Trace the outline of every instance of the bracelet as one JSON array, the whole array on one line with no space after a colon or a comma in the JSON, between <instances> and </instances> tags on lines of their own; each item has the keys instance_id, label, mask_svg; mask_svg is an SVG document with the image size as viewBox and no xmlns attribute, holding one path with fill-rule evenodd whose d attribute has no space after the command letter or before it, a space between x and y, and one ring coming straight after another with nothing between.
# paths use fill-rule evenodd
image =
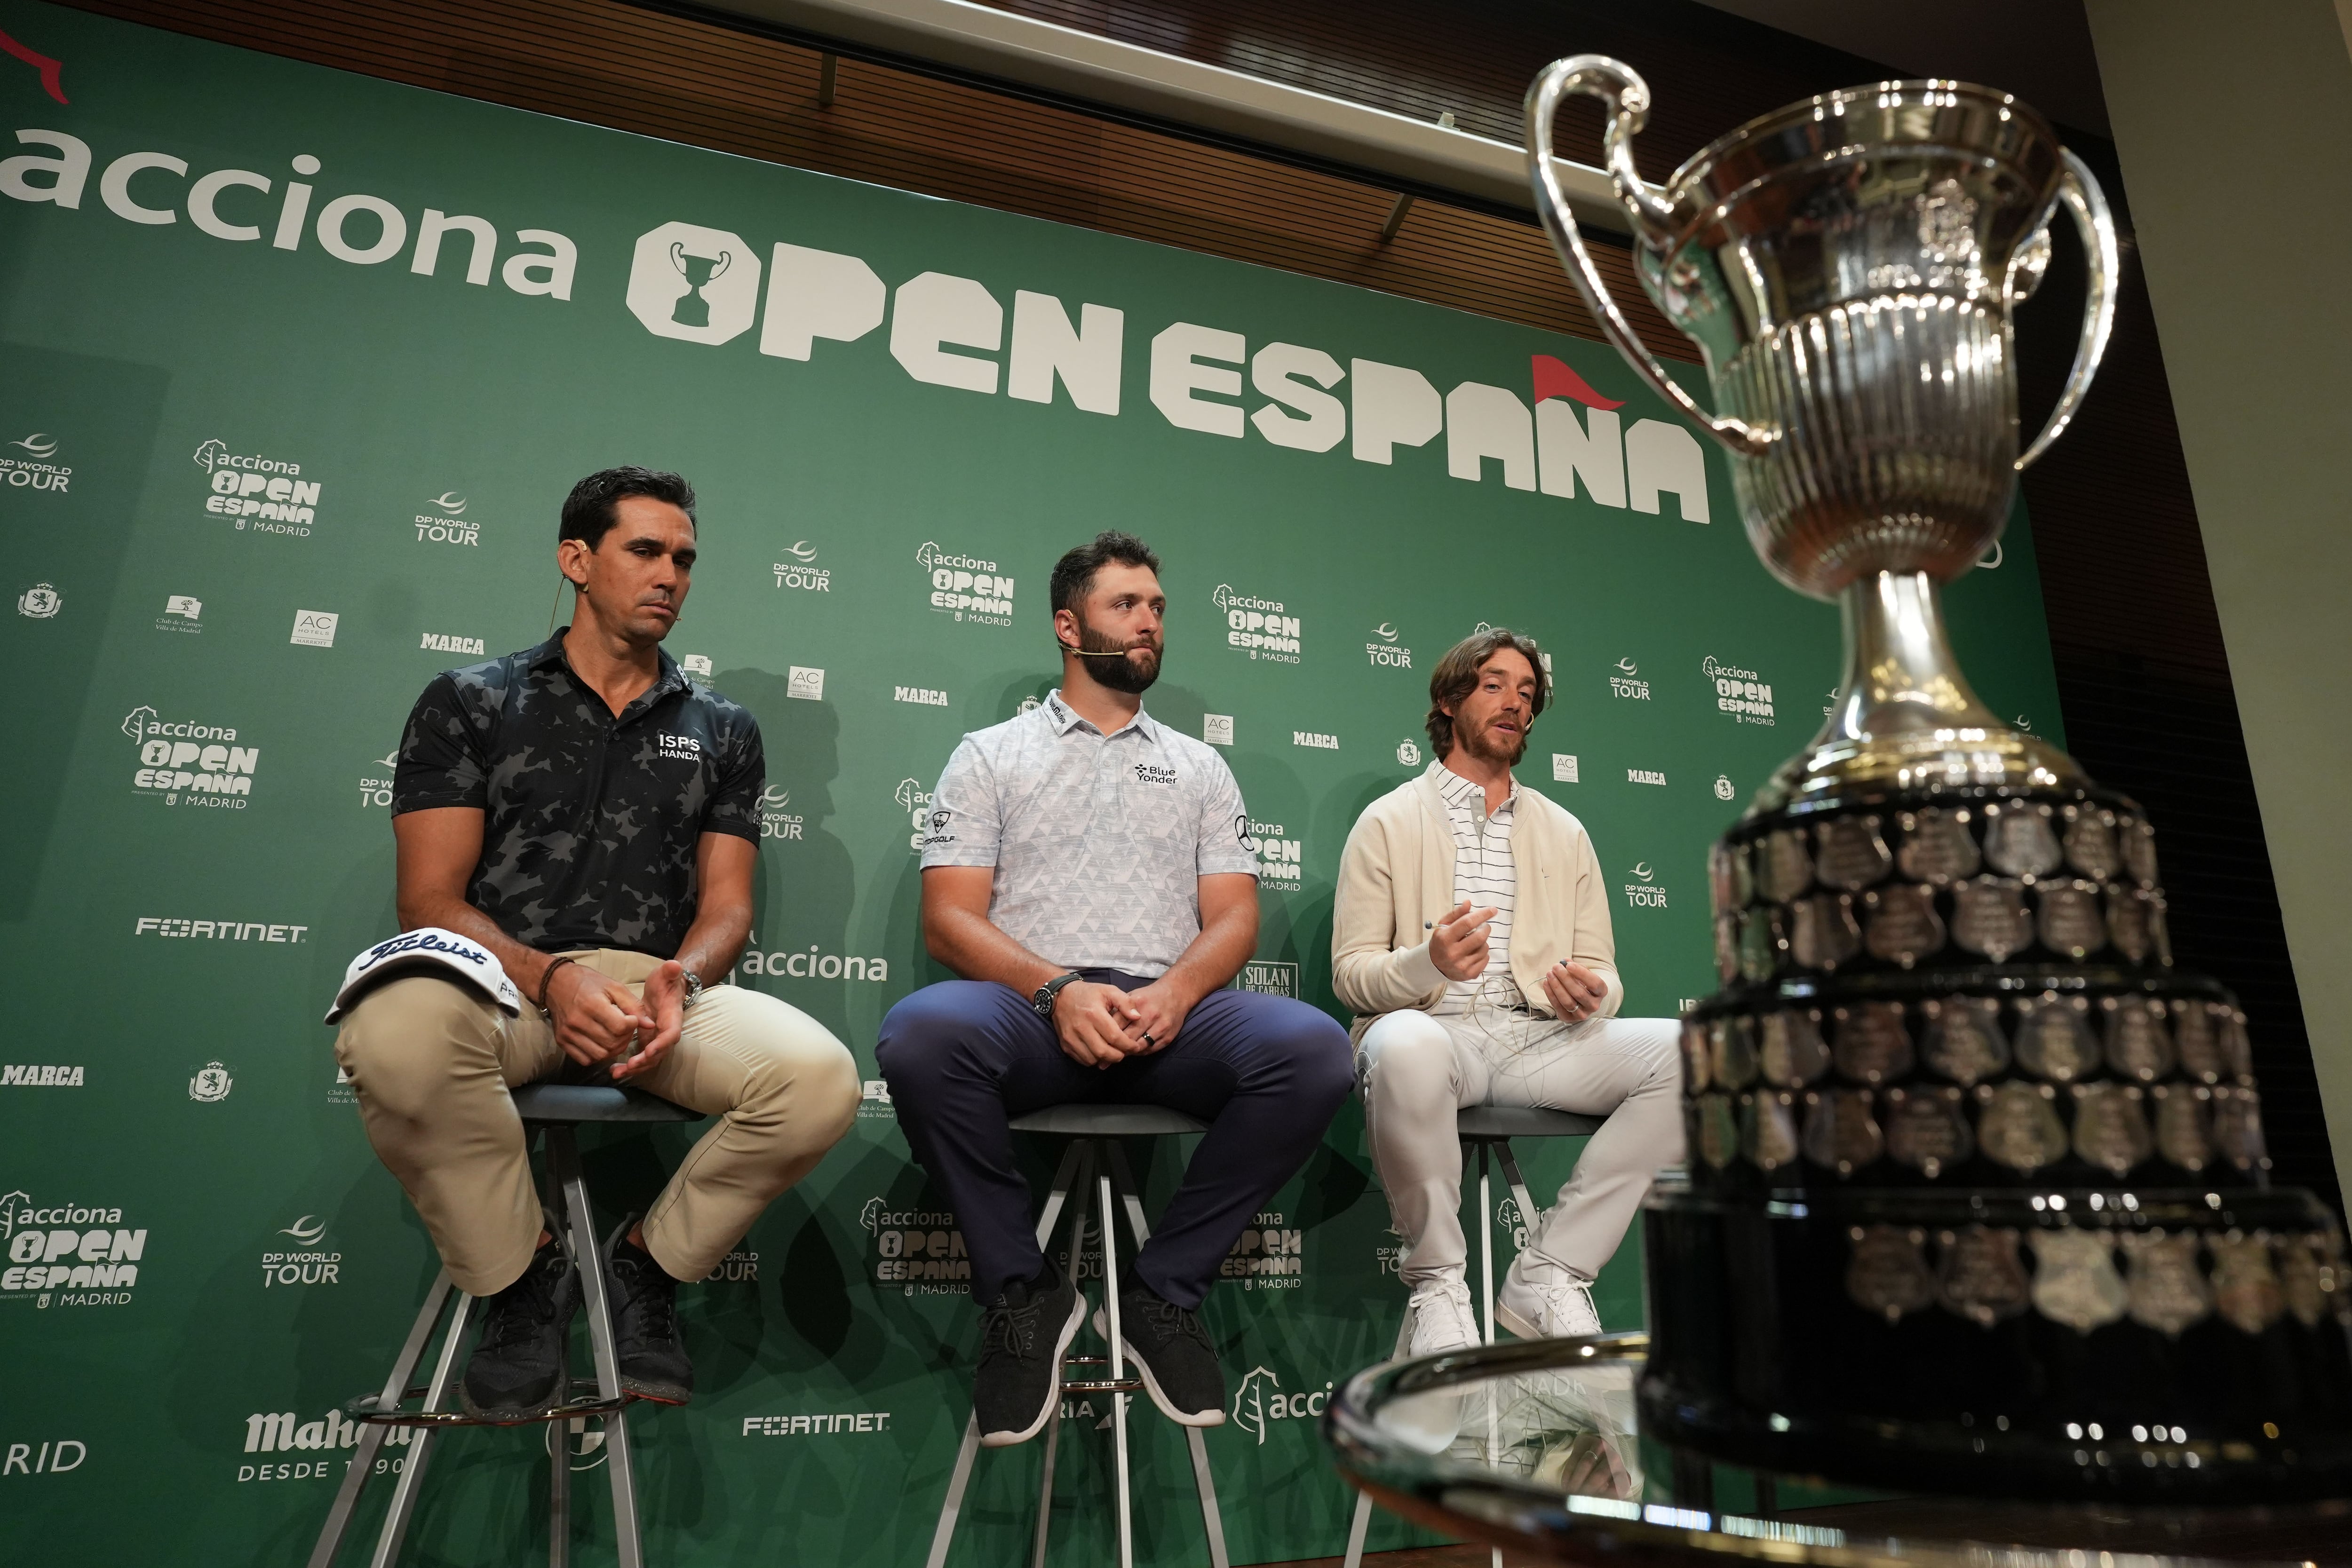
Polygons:
<instances>
[{"instance_id":1,"label":"bracelet","mask_svg":"<svg viewBox=\"0 0 2352 1568\"><path fill-rule=\"evenodd\" d=\"M562 967L577 962L576 957L567 956L555 958L542 975L535 1003L543 1013L547 1010L547 998L553 976Z\"/></svg>"}]
</instances>

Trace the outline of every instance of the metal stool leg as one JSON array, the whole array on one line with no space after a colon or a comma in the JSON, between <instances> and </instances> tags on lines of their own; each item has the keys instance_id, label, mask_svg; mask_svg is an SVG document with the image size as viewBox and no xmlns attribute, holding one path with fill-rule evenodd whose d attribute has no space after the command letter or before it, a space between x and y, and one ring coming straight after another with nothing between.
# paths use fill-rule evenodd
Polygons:
<instances>
[{"instance_id":1,"label":"metal stool leg","mask_svg":"<svg viewBox=\"0 0 2352 1568\"><path fill-rule=\"evenodd\" d=\"M352 1521L358 1499L391 1430L379 1423L362 1423L357 1447L310 1558L308 1568L330 1568ZM388 1376L378 1402L386 1408L398 1403L454 1288L446 1269L437 1273Z\"/></svg>"},{"instance_id":2,"label":"metal stool leg","mask_svg":"<svg viewBox=\"0 0 2352 1568\"><path fill-rule=\"evenodd\" d=\"M1360 1568L1367 1538L1370 1519L1373 1505L1370 1493L1359 1491L1352 1518L1343 1568ZM1412 1321L1409 1306L1392 1351L1391 1359L1402 1357L1409 1347Z\"/></svg>"},{"instance_id":3,"label":"metal stool leg","mask_svg":"<svg viewBox=\"0 0 2352 1568\"><path fill-rule=\"evenodd\" d=\"M569 1552L570 1499L571 1421L550 1422L546 1427L550 1461L549 1504L549 1568L567 1568Z\"/></svg>"},{"instance_id":4,"label":"metal stool leg","mask_svg":"<svg viewBox=\"0 0 2352 1568\"><path fill-rule=\"evenodd\" d=\"M1097 1187L1104 1270L1104 1295L1108 1322L1112 1381L1124 1380L1127 1375L1118 1297L1116 1228L1111 1179L1107 1161L1097 1162ZM1129 1396L1122 1390L1112 1394L1115 1479L1118 1490L1116 1505L1118 1568L1132 1568L1132 1527L1127 1417Z\"/></svg>"},{"instance_id":5,"label":"metal stool leg","mask_svg":"<svg viewBox=\"0 0 2352 1568\"><path fill-rule=\"evenodd\" d=\"M976 1410L968 1420L926 1563L926 1568L944 1568L980 1444ZM1042 1250L1049 1245L1053 1230L1074 1186L1084 1181L1079 1168L1085 1140L1073 1140L1058 1167L1037 1228L1037 1242ZM1042 1500L1037 1545L1041 1563L1050 1510L1050 1491ZM1051 1464L1048 1460L1047 1485L1050 1490Z\"/></svg>"},{"instance_id":6,"label":"metal stool leg","mask_svg":"<svg viewBox=\"0 0 2352 1568\"><path fill-rule=\"evenodd\" d=\"M621 1396L610 1303L591 1209L572 1127L551 1124L546 1135L551 1174L564 1198L572 1253L581 1279L599 1392L604 1399ZM604 1418L619 1568L642 1568L643 1559L633 1469L625 1412L619 1410Z\"/></svg>"},{"instance_id":7,"label":"metal stool leg","mask_svg":"<svg viewBox=\"0 0 2352 1568\"><path fill-rule=\"evenodd\" d=\"M371 1568L390 1568L396 1560L413 1513L436 1434L428 1427L415 1428L371 1563ZM428 1412L444 1409L456 1382L457 1355L477 1299L459 1293L422 1408Z\"/></svg>"},{"instance_id":8,"label":"metal stool leg","mask_svg":"<svg viewBox=\"0 0 2352 1568\"><path fill-rule=\"evenodd\" d=\"M1186 1427L1187 1440L1211 1557L1212 1568L1230 1568L1219 1503L1201 1428ZM1134 1176L1122 1150L1114 1141L1106 1144L1115 1186L1122 1204L1139 1250L1150 1237Z\"/></svg>"}]
</instances>

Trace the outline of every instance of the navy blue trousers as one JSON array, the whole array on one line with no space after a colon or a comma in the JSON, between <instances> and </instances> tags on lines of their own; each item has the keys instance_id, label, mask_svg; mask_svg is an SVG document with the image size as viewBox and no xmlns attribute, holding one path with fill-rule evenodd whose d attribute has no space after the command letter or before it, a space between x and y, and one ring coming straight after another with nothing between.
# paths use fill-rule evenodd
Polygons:
<instances>
[{"instance_id":1,"label":"navy blue trousers","mask_svg":"<svg viewBox=\"0 0 2352 1568\"><path fill-rule=\"evenodd\" d=\"M1345 1031L1322 1011L1294 999L1233 990L1213 991L1189 1013L1176 1039L1157 1051L1106 1068L1084 1067L1063 1052L1054 1028L1013 989L992 982L950 981L927 987L898 1002L880 1026L877 1054L902 1128L917 1157L952 1206L972 1261L972 1292L983 1303L1042 1270L1029 1186L1016 1166L1009 1120L1049 1106L1091 1103L1153 1104L1176 1110L1209 1124L1179 1189L1133 1263L1138 1278L1167 1301L1190 1309L1200 1304L1243 1227L1308 1157L1353 1082L1352 1050ZM1111 971L1085 971L1086 979L1135 990L1150 981Z\"/></svg>"}]
</instances>

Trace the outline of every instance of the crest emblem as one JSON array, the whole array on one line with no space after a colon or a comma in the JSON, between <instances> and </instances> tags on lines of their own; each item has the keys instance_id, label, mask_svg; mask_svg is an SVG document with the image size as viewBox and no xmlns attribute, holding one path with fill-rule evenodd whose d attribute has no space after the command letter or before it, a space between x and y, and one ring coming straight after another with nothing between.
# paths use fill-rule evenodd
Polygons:
<instances>
[{"instance_id":1,"label":"crest emblem","mask_svg":"<svg viewBox=\"0 0 2352 1568\"><path fill-rule=\"evenodd\" d=\"M2071 1228L2031 1233L2030 1241L2036 1259L2031 1300L2042 1316L2083 1333L2122 1319L2128 1309L2128 1292L2116 1269L2108 1239L2101 1233Z\"/></svg>"},{"instance_id":2,"label":"crest emblem","mask_svg":"<svg viewBox=\"0 0 2352 1568\"><path fill-rule=\"evenodd\" d=\"M1813 869L1801 830L1781 828L1768 834L1762 844L1762 862L1757 876L1764 897L1779 902L1788 902L1804 892L1812 883Z\"/></svg>"},{"instance_id":3,"label":"crest emblem","mask_svg":"<svg viewBox=\"0 0 2352 1568\"><path fill-rule=\"evenodd\" d=\"M2148 1091L2155 1103L2155 1142L2158 1152L2169 1163L2190 1172L2200 1172L2211 1161L2213 1151L2210 1128L2212 1092L2204 1087L2182 1084L2161 1084Z\"/></svg>"},{"instance_id":4,"label":"crest emblem","mask_svg":"<svg viewBox=\"0 0 2352 1568\"><path fill-rule=\"evenodd\" d=\"M1739 972L1752 981L1767 979L1778 967L1788 945L1780 910L1769 904L1749 909L1741 930L1739 946Z\"/></svg>"},{"instance_id":5,"label":"crest emblem","mask_svg":"<svg viewBox=\"0 0 2352 1568\"><path fill-rule=\"evenodd\" d=\"M2121 1177L2148 1157L2154 1143L2140 1107L2144 1092L2137 1087L2105 1082L2087 1082L2070 1086L2075 1103L2073 1146L2080 1157Z\"/></svg>"},{"instance_id":6,"label":"crest emblem","mask_svg":"<svg viewBox=\"0 0 2352 1568\"><path fill-rule=\"evenodd\" d=\"M1963 1163L1973 1151L1973 1139L1961 1111L1961 1090L1949 1087L1888 1089L1884 1095L1886 1105L1885 1138L1887 1153L1898 1162L1919 1170L1932 1180L1947 1168Z\"/></svg>"},{"instance_id":7,"label":"crest emblem","mask_svg":"<svg viewBox=\"0 0 2352 1568\"><path fill-rule=\"evenodd\" d=\"M2115 946L2135 964L2141 963L2154 947L2155 896L2146 890L2110 886L2105 895L2109 936Z\"/></svg>"},{"instance_id":8,"label":"crest emblem","mask_svg":"<svg viewBox=\"0 0 2352 1568\"><path fill-rule=\"evenodd\" d=\"M1852 1249L1845 1278L1848 1297L1864 1309L1895 1322L1907 1313L1926 1308L1934 1299L1934 1283L1923 1252L1924 1231L1888 1225L1856 1227L1848 1231Z\"/></svg>"},{"instance_id":9,"label":"crest emblem","mask_svg":"<svg viewBox=\"0 0 2352 1568\"><path fill-rule=\"evenodd\" d=\"M227 1097L233 1086L233 1077L221 1061L215 1061L209 1062L191 1079L188 1089L191 1100L205 1103L218 1103Z\"/></svg>"},{"instance_id":10,"label":"crest emblem","mask_svg":"<svg viewBox=\"0 0 2352 1568\"><path fill-rule=\"evenodd\" d=\"M2242 1083L2251 1082L2252 1078L2250 1039L2247 1030L2245 1015L2240 1010L2222 1010L2218 1020L2222 1054L2228 1071Z\"/></svg>"},{"instance_id":11,"label":"crest emblem","mask_svg":"<svg viewBox=\"0 0 2352 1568\"><path fill-rule=\"evenodd\" d=\"M2118 831L2122 859L2132 875L2143 887L2153 889L2158 884L2158 870L2152 829L2145 821L2127 817L2121 820Z\"/></svg>"},{"instance_id":12,"label":"crest emblem","mask_svg":"<svg viewBox=\"0 0 2352 1568\"><path fill-rule=\"evenodd\" d=\"M1891 1002L1869 1002L1835 1009L1833 1060L1841 1074L1851 1081L1874 1084L1903 1077L1913 1067L1913 1047L1905 1023L1902 1004Z\"/></svg>"},{"instance_id":13,"label":"crest emblem","mask_svg":"<svg viewBox=\"0 0 2352 1568\"><path fill-rule=\"evenodd\" d=\"M2038 932L2043 946L2064 956L2079 959L2106 944L2106 933L2100 911L2097 887L2086 882L2043 882L2037 886Z\"/></svg>"},{"instance_id":14,"label":"crest emblem","mask_svg":"<svg viewBox=\"0 0 2352 1568\"><path fill-rule=\"evenodd\" d=\"M1822 1037L1818 1012L1781 1009L1764 1016L1760 1021L1762 1043L1759 1054L1763 1076L1769 1082L1786 1088L1801 1088L1819 1078L1831 1063L1831 1054Z\"/></svg>"},{"instance_id":15,"label":"crest emblem","mask_svg":"<svg viewBox=\"0 0 2352 1568\"><path fill-rule=\"evenodd\" d=\"M1682 1021L1679 1037L1682 1051L1685 1092L1695 1094L1705 1091L1711 1083L1710 1051L1708 1042L1709 1025L1696 1019L1686 1019Z\"/></svg>"},{"instance_id":16,"label":"crest emblem","mask_svg":"<svg viewBox=\"0 0 2352 1568\"><path fill-rule=\"evenodd\" d=\"M1983 855L1995 870L2007 875L2032 879L2046 874L2060 865L2063 852L2051 825L2049 807L2042 805L1988 805Z\"/></svg>"},{"instance_id":17,"label":"crest emblem","mask_svg":"<svg viewBox=\"0 0 2352 1568\"><path fill-rule=\"evenodd\" d=\"M2261 1120L2259 1096L2252 1089L2218 1087L2211 1091L2213 1110L2213 1139L2220 1153L2240 1170L2268 1168L2266 1143Z\"/></svg>"},{"instance_id":18,"label":"crest emblem","mask_svg":"<svg viewBox=\"0 0 2352 1568\"><path fill-rule=\"evenodd\" d=\"M1750 1160L1766 1172L1794 1162L1799 1153L1799 1141L1793 1110L1793 1097L1787 1093L1766 1091L1743 1098L1743 1149Z\"/></svg>"},{"instance_id":19,"label":"crest emblem","mask_svg":"<svg viewBox=\"0 0 2352 1568\"><path fill-rule=\"evenodd\" d=\"M2282 1285L2273 1267L2267 1236L2258 1232L2251 1236L2231 1235L2210 1238L2209 1243L2215 1264L2212 1283L2216 1309L2221 1317L2248 1334L2260 1334L2279 1319L2286 1306Z\"/></svg>"},{"instance_id":20,"label":"crest emblem","mask_svg":"<svg viewBox=\"0 0 2352 1568\"><path fill-rule=\"evenodd\" d=\"M2011 1060L2009 1046L2000 1026L2000 1003L1991 998L1950 998L1927 1001L1921 1009L1927 1020L1922 1041L1922 1054L1928 1068L1965 1087L1990 1079L2006 1069Z\"/></svg>"},{"instance_id":21,"label":"crest emblem","mask_svg":"<svg viewBox=\"0 0 2352 1568\"><path fill-rule=\"evenodd\" d=\"M1915 813L1905 813L1900 820L1904 833L1897 861L1904 874L1915 880L1942 885L1974 875L1981 865L1981 856L1968 827L1971 815L1965 810L1930 809Z\"/></svg>"},{"instance_id":22,"label":"crest emblem","mask_svg":"<svg viewBox=\"0 0 2352 1568\"><path fill-rule=\"evenodd\" d=\"M1807 1113L1802 1137L1804 1152L1809 1160L1846 1176L1875 1161L1885 1150L1884 1135L1873 1114L1871 1092L1865 1090L1832 1090L1806 1093Z\"/></svg>"},{"instance_id":23,"label":"crest emblem","mask_svg":"<svg viewBox=\"0 0 2352 1568\"><path fill-rule=\"evenodd\" d=\"M2053 993L2017 1004L2021 1021L2014 1040L2018 1063L2037 1077L2062 1083L2070 1082L2092 1070L2100 1061L2084 1019L2088 1006L2081 998L2061 998Z\"/></svg>"},{"instance_id":24,"label":"crest emblem","mask_svg":"<svg viewBox=\"0 0 2352 1568\"><path fill-rule=\"evenodd\" d=\"M2119 1076L2147 1083L2167 1075L2173 1065L2172 1042L2161 1019L2160 1005L2140 997L2108 997L2101 1003L2105 1018L2105 1055L2109 1067Z\"/></svg>"},{"instance_id":25,"label":"crest emblem","mask_svg":"<svg viewBox=\"0 0 2352 1568\"><path fill-rule=\"evenodd\" d=\"M1757 1061L1753 1034L1753 1019L1744 1015L1715 1019L1709 1027L1713 1082L1719 1088L1736 1091L1745 1088L1756 1080Z\"/></svg>"},{"instance_id":26,"label":"crest emblem","mask_svg":"<svg viewBox=\"0 0 2352 1568\"><path fill-rule=\"evenodd\" d=\"M40 582L26 590L16 601L19 614L29 618L43 619L54 617L61 608L62 594L48 582Z\"/></svg>"},{"instance_id":27,"label":"crest emblem","mask_svg":"<svg viewBox=\"0 0 2352 1568\"><path fill-rule=\"evenodd\" d=\"M2026 909L2021 883L1990 877L1957 884L1953 889L1952 935L1959 945L1999 964L2031 945L2033 936L2032 922Z\"/></svg>"},{"instance_id":28,"label":"crest emblem","mask_svg":"<svg viewBox=\"0 0 2352 1568\"><path fill-rule=\"evenodd\" d=\"M1850 894L1822 894L1797 902L1790 906L1794 923L1792 948L1799 964L1812 970L1833 971L1861 950L1862 933L1854 916Z\"/></svg>"},{"instance_id":29,"label":"crest emblem","mask_svg":"<svg viewBox=\"0 0 2352 1568\"><path fill-rule=\"evenodd\" d=\"M2203 1001L2176 1001L2170 1006L2177 1052L2182 1071L2205 1084L2219 1083L2227 1072L2214 1021L2215 1007Z\"/></svg>"},{"instance_id":30,"label":"crest emblem","mask_svg":"<svg viewBox=\"0 0 2352 1568\"><path fill-rule=\"evenodd\" d=\"M1984 1153L1996 1162L2027 1175L2062 1157L2068 1149L2068 1135L2054 1109L2055 1092L2052 1087L2012 1081L1995 1086L1979 1086L1976 1092L1979 1102L1978 1136Z\"/></svg>"},{"instance_id":31,"label":"crest emblem","mask_svg":"<svg viewBox=\"0 0 2352 1568\"><path fill-rule=\"evenodd\" d=\"M2096 808L2080 807L2067 809L2073 819L2065 832L2063 845L2066 860L2080 874L2102 883L2113 878L2122 866L2113 815Z\"/></svg>"},{"instance_id":32,"label":"crest emblem","mask_svg":"<svg viewBox=\"0 0 2352 1568\"><path fill-rule=\"evenodd\" d=\"M2173 1337L2208 1315L2212 1308L2212 1294L2197 1260L2198 1237L2193 1233L2169 1234L2157 1232L2146 1234L2125 1233L2120 1239L2129 1267L2127 1281L2128 1314L2133 1321Z\"/></svg>"},{"instance_id":33,"label":"crest emblem","mask_svg":"<svg viewBox=\"0 0 2352 1568\"><path fill-rule=\"evenodd\" d=\"M1933 888L1917 884L1900 884L1873 890L1864 896L1869 913L1865 929L1865 945L1874 956L1906 968L1944 946L1946 936L1945 925L1935 909Z\"/></svg>"},{"instance_id":34,"label":"crest emblem","mask_svg":"<svg viewBox=\"0 0 2352 1568\"><path fill-rule=\"evenodd\" d=\"M1883 880L1893 867L1893 857L1880 832L1881 820L1875 815L1833 819L1816 829L1816 871L1822 882L1854 893Z\"/></svg>"},{"instance_id":35,"label":"crest emblem","mask_svg":"<svg viewBox=\"0 0 2352 1568\"><path fill-rule=\"evenodd\" d=\"M1985 1328L2022 1312L2030 1302L2030 1285L2019 1250L2020 1232L1976 1226L1959 1232L1940 1232L1937 1291L1938 1301L1948 1310Z\"/></svg>"}]
</instances>

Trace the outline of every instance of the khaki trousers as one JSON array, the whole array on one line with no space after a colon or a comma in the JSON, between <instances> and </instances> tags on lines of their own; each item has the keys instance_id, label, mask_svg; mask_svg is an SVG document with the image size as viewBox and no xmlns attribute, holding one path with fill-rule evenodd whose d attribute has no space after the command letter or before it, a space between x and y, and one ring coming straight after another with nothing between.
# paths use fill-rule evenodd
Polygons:
<instances>
[{"instance_id":1,"label":"khaki trousers","mask_svg":"<svg viewBox=\"0 0 2352 1568\"><path fill-rule=\"evenodd\" d=\"M1551 1263L1589 1282L1615 1252L1659 1168L1682 1162L1684 1151L1677 1022L1672 1019L1604 1019L1569 1024L1552 1018L1489 1009L1474 1013L1432 1014L1409 1009L1380 1016L1360 1039L1369 1137L1374 1164L1405 1245L1399 1275L1409 1288L1463 1277L1468 1250L1459 1215L1463 1161L1454 1122L1458 1109L1481 1104L1548 1108L1607 1118L1588 1143L1550 1211L1527 1218L1531 1241L1519 1264Z\"/></svg>"},{"instance_id":2,"label":"khaki trousers","mask_svg":"<svg viewBox=\"0 0 2352 1568\"><path fill-rule=\"evenodd\" d=\"M495 1293L524 1272L542 1228L542 1208L529 1169L524 1130L508 1089L551 1076L565 1062L548 1016L528 1003L511 1019L474 988L454 980L417 975L388 981L366 995L344 1019L334 1049L353 1086L370 1143L416 1207L457 1288L477 1297ZM642 1223L645 1246L667 1273L685 1281L707 1276L772 1199L797 1182L852 1125L861 1089L852 1054L822 1025L778 998L731 986L711 987L687 1014L681 1039L641 1075L625 1082L719 1120L690 1151ZM581 965L637 990L660 960L637 953L599 949L578 955Z\"/></svg>"}]
</instances>

